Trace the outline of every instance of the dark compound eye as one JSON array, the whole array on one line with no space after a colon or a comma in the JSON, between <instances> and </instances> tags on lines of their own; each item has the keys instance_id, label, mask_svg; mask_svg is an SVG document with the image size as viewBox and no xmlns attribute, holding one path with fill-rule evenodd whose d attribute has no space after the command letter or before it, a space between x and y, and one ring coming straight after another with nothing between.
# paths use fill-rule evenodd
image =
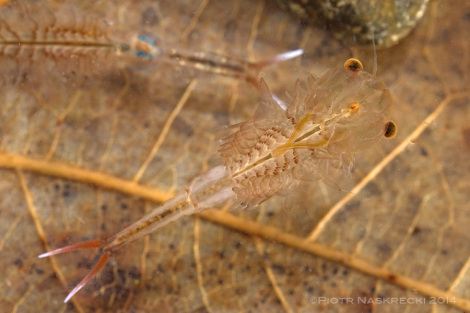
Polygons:
<instances>
[{"instance_id":1,"label":"dark compound eye","mask_svg":"<svg viewBox=\"0 0 470 313\"><path fill-rule=\"evenodd\" d=\"M390 139L394 137L397 133L398 129L396 123L392 121L386 123L384 129L384 137Z\"/></svg>"},{"instance_id":2,"label":"dark compound eye","mask_svg":"<svg viewBox=\"0 0 470 313\"><path fill-rule=\"evenodd\" d=\"M350 58L345 62L344 67L348 70L355 72L358 72L362 70L363 69L363 65L362 64L359 60L354 58Z\"/></svg>"}]
</instances>

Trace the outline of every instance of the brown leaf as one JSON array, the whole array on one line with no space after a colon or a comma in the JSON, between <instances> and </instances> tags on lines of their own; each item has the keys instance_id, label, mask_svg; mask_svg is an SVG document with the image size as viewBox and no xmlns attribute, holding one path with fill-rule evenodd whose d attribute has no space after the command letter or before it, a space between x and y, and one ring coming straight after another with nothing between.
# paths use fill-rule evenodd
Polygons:
<instances>
[{"instance_id":1,"label":"brown leaf","mask_svg":"<svg viewBox=\"0 0 470 313\"><path fill-rule=\"evenodd\" d=\"M0 308L14 312L120 312L186 311L357 312L450 312L470 309L469 276L469 185L468 138L470 48L468 43L470 6L465 1L434 1L417 29L397 47L378 52L378 74L390 88L397 102L393 117L399 128L398 136L358 155L351 179L341 186L351 192L339 192L319 182L296 192L290 206L281 197L244 211L211 210L179 221L123 249L97 277L65 305L61 302L96 261L95 251L76 252L39 260L37 255L60 246L112 235L185 187L190 179L221 162L215 155L222 128L252 117L259 97L255 87L240 78L226 77L163 62L150 69L136 69L107 54L98 54L76 68L54 54L23 62L0 55L0 254ZM263 70L265 79L274 93L286 101L304 67L317 75L327 68L339 66L352 55L362 60L367 71L372 72L373 56L371 49L346 47L322 30L305 26L267 1L204 1L198 2L155 1L127 2L116 6L110 2L82 1L61 6L57 3L9 2L0 6L0 36L15 19L13 31L21 34L42 29L40 15L51 17L55 9L71 10L70 23L82 17L98 19L113 40L144 29L157 33L166 46L195 51L209 51L253 61L298 48L306 50L301 59L276 64Z\"/></svg>"}]
</instances>

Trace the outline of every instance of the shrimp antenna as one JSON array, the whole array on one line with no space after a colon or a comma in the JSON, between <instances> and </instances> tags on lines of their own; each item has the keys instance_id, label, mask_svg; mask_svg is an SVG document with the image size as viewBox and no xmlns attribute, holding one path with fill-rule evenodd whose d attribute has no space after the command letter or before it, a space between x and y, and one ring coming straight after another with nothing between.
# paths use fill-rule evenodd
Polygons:
<instances>
[{"instance_id":1,"label":"shrimp antenna","mask_svg":"<svg viewBox=\"0 0 470 313\"><path fill-rule=\"evenodd\" d=\"M377 70L377 55L375 41L375 33L373 30L372 35L373 48L374 56L374 61L373 72L373 76L376 76Z\"/></svg>"}]
</instances>

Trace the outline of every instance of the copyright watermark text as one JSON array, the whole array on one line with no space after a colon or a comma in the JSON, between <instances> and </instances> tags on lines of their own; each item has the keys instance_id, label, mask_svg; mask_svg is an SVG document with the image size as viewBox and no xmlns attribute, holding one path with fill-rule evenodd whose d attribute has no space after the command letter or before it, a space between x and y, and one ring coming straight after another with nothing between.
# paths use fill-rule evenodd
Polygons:
<instances>
[{"instance_id":1,"label":"copyright watermark text","mask_svg":"<svg viewBox=\"0 0 470 313\"><path fill-rule=\"evenodd\" d=\"M404 305L417 304L454 304L456 300L454 297L431 297L415 298L399 297L393 298L371 297L309 297L310 304L400 304Z\"/></svg>"}]
</instances>

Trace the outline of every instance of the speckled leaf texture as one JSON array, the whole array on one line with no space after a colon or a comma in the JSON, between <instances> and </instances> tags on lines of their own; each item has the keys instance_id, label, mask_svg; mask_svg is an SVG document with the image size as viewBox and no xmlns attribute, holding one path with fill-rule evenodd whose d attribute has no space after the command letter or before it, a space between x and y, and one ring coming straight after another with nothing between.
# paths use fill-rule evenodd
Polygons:
<instances>
[{"instance_id":1,"label":"speckled leaf texture","mask_svg":"<svg viewBox=\"0 0 470 313\"><path fill-rule=\"evenodd\" d=\"M254 208L234 209L231 203L178 221L130 245L113 258L100 274L65 305L63 299L97 261L96 251L79 251L40 260L37 255L65 245L105 237L117 232L187 186L192 178L219 164L218 147L229 126L253 117L260 96L256 88L242 77L228 77L165 61L146 69L118 57L112 49L23 46L21 53L6 49L0 50L0 312L447 312L470 311L470 161L470 73L470 5L468 1L431 1L425 16L414 31L397 46L378 52L378 75L389 87L395 99L393 118L399 128L398 135L356 155L353 172L340 182L341 192L322 180L305 184L288 197L275 197ZM157 34L165 47L191 51L211 52L251 61L261 60L289 50L304 48L304 56L264 68L262 75L274 93L286 102L293 93L296 79L305 77L305 70L317 75L353 56L362 60L368 73L373 70L373 49L346 45L324 30L301 22L269 1L0 1L0 34L3 41L14 32L25 42L45 35L54 23L77 32L62 32L67 41L102 40L100 30L107 34L106 41L117 42L143 30Z\"/></svg>"}]
</instances>

